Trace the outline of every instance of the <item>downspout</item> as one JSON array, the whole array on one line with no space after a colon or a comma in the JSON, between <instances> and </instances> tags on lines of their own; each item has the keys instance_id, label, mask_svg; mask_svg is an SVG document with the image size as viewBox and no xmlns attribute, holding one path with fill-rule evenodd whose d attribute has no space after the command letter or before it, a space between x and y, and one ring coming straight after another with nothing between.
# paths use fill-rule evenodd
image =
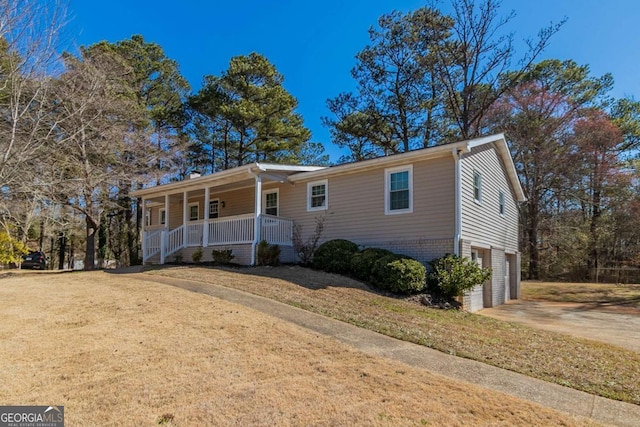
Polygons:
<instances>
[{"instance_id":1,"label":"downspout","mask_svg":"<svg viewBox=\"0 0 640 427\"><path fill-rule=\"evenodd\" d=\"M254 228L254 237L251 248L251 265L254 266L256 265L256 248L260 240L260 236L261 208L261 192L262 194L261 186L262 188L261 176L259 173L255 173L253 170L249 169L249 173L254 176L255 180L255 209Z\"/></svg>"},{"instance_id":2,"label":"downspout","mask_svg":"<svg viewBox=\"0 0 640 427\"><path fill-rule=\"evenodd\" d=\"M455 148L452 151L454 159L455 175L455 219L454 242L454 255L459 256L460 254L460 243L462 231L462 202L461 178L462 174L461 165L461 159L460 154L462 150Z\"/></svg>"}]
</instances>

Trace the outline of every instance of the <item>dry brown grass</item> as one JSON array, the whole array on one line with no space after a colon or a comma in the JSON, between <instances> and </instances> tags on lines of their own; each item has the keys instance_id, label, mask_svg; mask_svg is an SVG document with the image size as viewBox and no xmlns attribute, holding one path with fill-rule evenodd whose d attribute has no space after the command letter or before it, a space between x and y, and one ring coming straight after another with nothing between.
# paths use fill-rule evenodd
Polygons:
<instances>
[{"instance_id":1,"label":"dry brown grass","mask_svg":"<svg viewBox=\"0 0 640 427\"><path fill-rule=\"evenodd\" d=\"M233 270L186 267L161 268L148 273L196 280L236 288L260 295L401 339L434 348L444 352L475 360L598 395L640 405L640 354L607 344L577 338L459 311L431 309L417 304L376 294L359 282L343 277L303 268L286 266L275 268L256 268Z\"/></svg>"},{"instance_id":2,"label":"dry brown grass","mask_svg":"<svg viewBox=\"0 0 640 427\"><path fill-rule=\"evenodd\" d=\"M322 336L243 307L201 294L106 273L77 273L49 275L18 275L0 279L0 361L0 404L64 404L68 425L155 425L164 420L170 425L473 425L574 425L579 423L548 409L495 392L430 374L426 371L363 354L328 337ZM218 273L224 278L232 273Z\"/></svg>"},{"instance_id":3,"label":"dry brown grass","mask_svg":"<svg viewBox=\"0 0 640 427\"><path fill-rule=\"evenodd\" d=\"M605 309L611 310L640 313L640 284L610 284L576 283L538 282L528 281L522 283L522 295L523 299L562 302L580 303Z\"/></svg>"}]
</instances>

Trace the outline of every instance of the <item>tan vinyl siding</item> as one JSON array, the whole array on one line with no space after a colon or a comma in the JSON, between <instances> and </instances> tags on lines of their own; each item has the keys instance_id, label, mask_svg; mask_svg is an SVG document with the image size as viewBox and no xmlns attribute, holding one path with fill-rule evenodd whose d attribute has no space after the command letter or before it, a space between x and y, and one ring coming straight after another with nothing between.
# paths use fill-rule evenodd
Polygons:
<instances>
[{"instance_id":1,"label":"tan vinyl siding","mask_svg":"<svg viewBox=\"0 0 640 427\"><path fill-rule=\"evenodd\" d=\"M511 252L518 251L518 210L514 193L506 174L502 161L493 144L487 144L473 149L471 153L464 155L462 161L462 238L470 241L474 244L480 244L498 247ZM473 177L475 170L481 174L481 182L482 192L480 205L474 200ZM499 212L499 191L504 191L505 199L505 212L502 217Z\"/></svg>"},{"instance_id":2,"label":"tan vinyl siding","mask_svg":"<svg viewBox=\"0 0 640 427\"><path fill-rule=\"evenodd\" d=\"M385 215L385 168L381 167L352 174L328 177L328 210L307 212L307 182L297 182L295 186L285 185L280 187L280 215L286 217L295 219L296 223L302 226L302 234L306 237L312 233L315 227L314 217L325 216L325 229L322 237L322 241L338 238L348 239L363 245L374 242L426 239L452 239L454 232L454 166L452 156L413 163L413 213Z\"/></svg>"}]
</instances>

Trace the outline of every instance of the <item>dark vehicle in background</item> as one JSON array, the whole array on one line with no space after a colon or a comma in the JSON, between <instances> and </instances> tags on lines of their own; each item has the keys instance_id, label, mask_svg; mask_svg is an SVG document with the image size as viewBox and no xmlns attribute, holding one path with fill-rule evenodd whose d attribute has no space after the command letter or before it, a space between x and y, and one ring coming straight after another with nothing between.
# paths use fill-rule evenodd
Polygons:
<instances>
[{"instance_id":1,"label":"dark vehicle in background","mask_svg":"<svg viewBox=\"0 0 640 427\"><path fill-rule=\"evenodd\" d=\"M46 258L43 252L37 251L32 251L23 256L23 260L21 266L22 269L42 269L42 270L46 269Z\"/></svg>"}]
</instances>

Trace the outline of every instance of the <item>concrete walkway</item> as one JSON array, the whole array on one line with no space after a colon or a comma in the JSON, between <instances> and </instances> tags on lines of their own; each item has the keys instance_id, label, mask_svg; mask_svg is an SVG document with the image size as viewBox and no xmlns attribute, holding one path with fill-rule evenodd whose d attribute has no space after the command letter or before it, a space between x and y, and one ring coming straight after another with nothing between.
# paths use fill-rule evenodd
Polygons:
<instances>
[{"instance_id":1,"label":"concrete walkway","mask_svg":"<svg viewBox=\"0 0 640 427\"><path fill-rule=\"evenodd\" d=\"M478 362L453 356L422 346L402 341L265 298L234 289L198 282L165 277L141 273L133 276L137 279L179 287L191 291L206 294L251 308L322 334L333 337L366 353L395 360L448 377L475 384L543 405L568 414L591 419L599 423L622 426L640 426L640 406L607 399L536 379Z\"/></svg>"}]
</instances>

